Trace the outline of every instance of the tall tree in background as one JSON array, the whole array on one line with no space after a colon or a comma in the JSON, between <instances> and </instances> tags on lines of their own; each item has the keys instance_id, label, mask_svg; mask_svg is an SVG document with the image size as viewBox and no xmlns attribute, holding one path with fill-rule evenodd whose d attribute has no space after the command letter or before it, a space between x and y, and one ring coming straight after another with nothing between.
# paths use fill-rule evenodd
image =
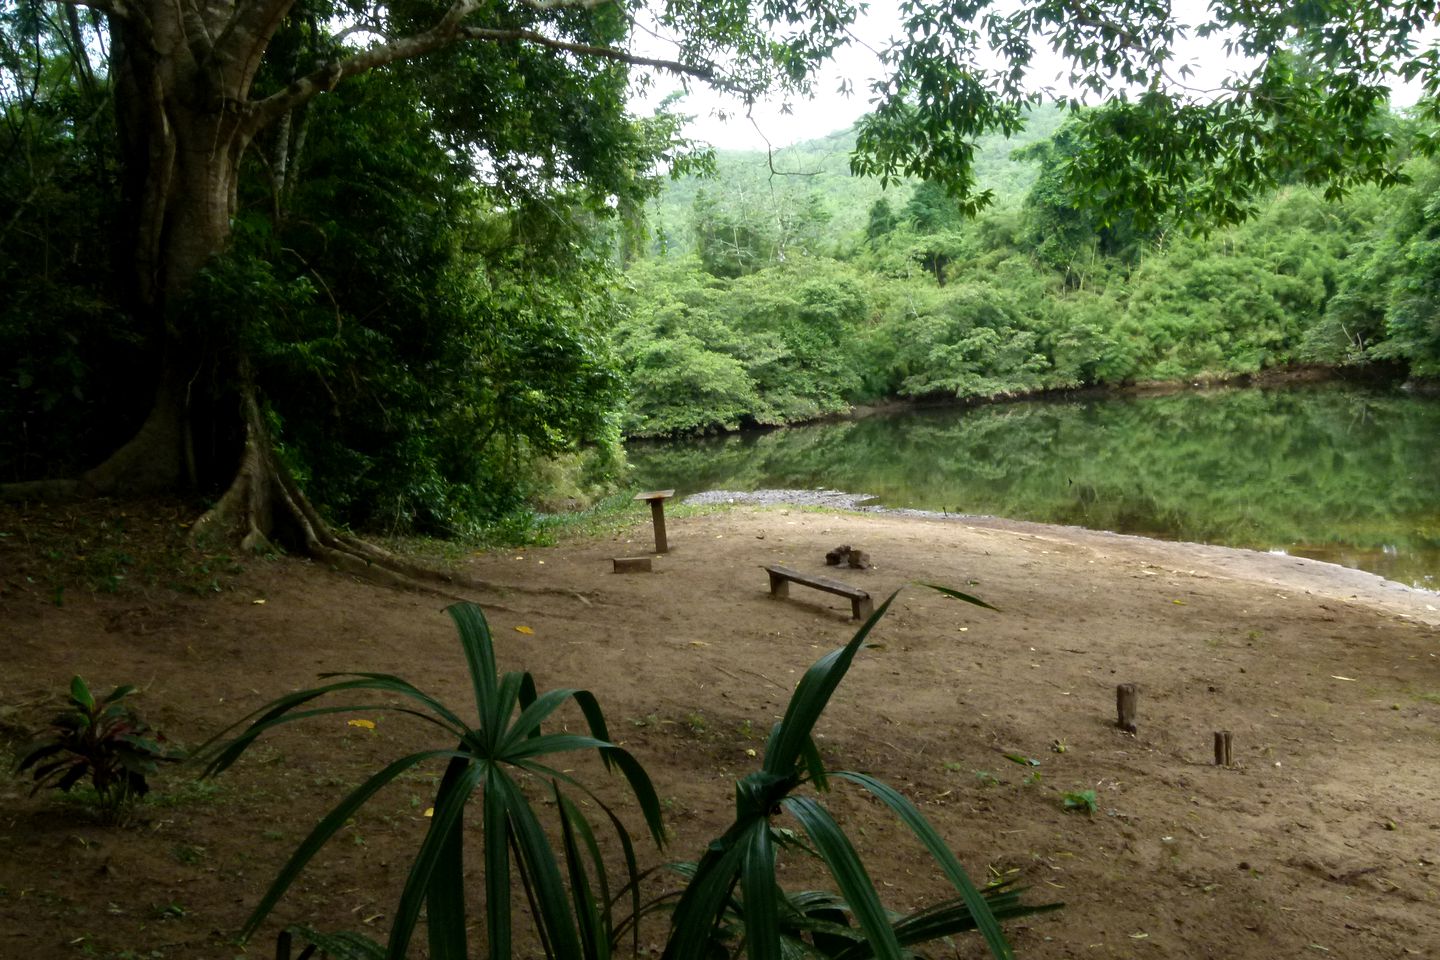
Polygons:
<instances>
[{"instance_id":1,"label":"tall tree in background","mask_svg":"<svg viewBox=\"0 0 1440 960\"><path fill-rule=\"evenodd\" d=\"M109 89L119 170L124 265L115 272L156 387L148 415L132 438L78 481L18 492L168 490L193 480L197 431L233 440L235 475L215 514L260 543L275 516L289 516L313 551L377 559L361 545L333 536L277 462L246 352L246 339L188 304L201 271L229 246L244 177L264 175L283 198L304 140L306 106L354 79L424 58L424 69L412 75L432 136L508 202L542 199L573 187L625 202L641 190L639 175L671 146L625 117L625 94L635 68L723 84L748 95L776 86L802 92L816 65L849 41L858 3L803 0L717 6L698 0L661 0L649 9L603 0L409 0L332 4L324 0L74 0L69 4L26 0L52 12L77 84ZM969 171L975 136L1014 128L1033 99L1024 75L1041 47L1055 48L1073 64L1074 80L1100 97L1122 88L1138 92L1115 109L1088 115L1066 181L1099 209L1128 208L1141 226L1168 211L1220 221L1242 218L1255 191L1285 177L1344 189L1356 183L1396 181L1395 136L1376 122L1396 71L1424 78L1434 103L1437 54L1413 49L1415 35L1434 17L1434 3L1215 1L1206 24L1186 29L1165 4L1146 0L1028 0L999 13L982 0L904 3L903 35L884 52L891 73L873 86L875 110L861 125L854 170L883 177L915 176L947 185L965 208L980 206ZM1258 65L1219 91L1191 92L1171 69L1176 42L1187 32L1225 34ZM25 17L6 16L5 68L18 77L45 52L23 41ZM638 18L676 38L664 57L644 56L634 47ZM991 46L1004 54L998 69L981 60ZM104 68L86 66L93 51L104 51Z\"/></svg>"}]
</instances>

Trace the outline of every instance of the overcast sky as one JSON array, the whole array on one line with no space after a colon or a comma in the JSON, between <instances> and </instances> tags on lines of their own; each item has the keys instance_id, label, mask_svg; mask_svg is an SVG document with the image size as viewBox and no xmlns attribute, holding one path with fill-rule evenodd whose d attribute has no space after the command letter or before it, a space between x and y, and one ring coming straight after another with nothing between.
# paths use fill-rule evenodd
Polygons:
<instances>
[{"instance_id":1,"label":"overcast sky","mask_svg":"<svg viewBox=\"0 0 1440 960\"><path fill-rule=\"evenodd\" d=\"M814 99L794 101L786 114L783 101L776 99L756 103L748 113L740 100L696 84L677 109L694 117L685 134L723 149L763 149L767 146L779 147L819 137L847 127L869 109L869 83L882 69L876 53L899 28L898 0L874 0L852 33L862 41L841 50L816 81ZM1177 64L1189 64L1195 72L1191 80L1196 87L1213 88L1246 63L1227 59L1221 36L1202 39L1192 37L1177 48ZM1053 86L1064 89L1065 62L1058 57L1037 52L1037 63L1030 76L1036 87ZM1192 25L1205 20L1206 0L1175 0L1176 19ZM636 113L649 112L662 96L680 88L678 84L663 76L650 94L633 102ZM1418 89L1397 91L1396 102L1400 105L1412 104L1419 95ZM842 80L849 80L855 92L848 97L838 93ZM658 46L646 52L664 57L664 48Z\"/></svg>"}]
</instances>

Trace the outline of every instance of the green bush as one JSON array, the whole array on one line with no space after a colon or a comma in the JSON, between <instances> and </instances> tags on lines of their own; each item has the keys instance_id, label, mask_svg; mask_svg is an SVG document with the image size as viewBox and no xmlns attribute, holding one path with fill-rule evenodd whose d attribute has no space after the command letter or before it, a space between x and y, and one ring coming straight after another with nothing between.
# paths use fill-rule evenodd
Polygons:
<instances>
[{"instance_id":1,"label":"green bush","mask_svg":"<svg viewBox=\"0 0 1440 960\"><path fill-rule=\"evenodd\" d=\"M161 763L182 760L184 752L166 745L163 735L149 727L124 700L135 692L135 686L122 685L98 701L80 676L73 677L70 686L70 709L53 719L50 735L34 742L23 753L16 767L17 772L33 771L35 785L31 795L48 786L66 793L88 776L96 794L102 816L108 820L116 819L128 804L149 792L148 778Z\"/></svg>"}]
</instances>

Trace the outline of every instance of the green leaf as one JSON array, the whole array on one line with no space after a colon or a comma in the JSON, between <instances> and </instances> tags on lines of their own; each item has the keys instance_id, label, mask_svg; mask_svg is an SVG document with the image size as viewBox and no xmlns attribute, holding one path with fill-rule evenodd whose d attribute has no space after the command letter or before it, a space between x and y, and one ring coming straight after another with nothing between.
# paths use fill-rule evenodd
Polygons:
<instances>
[{"instance_id":1,"label":"green leaf","mask_svg":"<svg viewBox=\"0 0 1440 960\"><path fill-rule=\"evenodd\" d=\"M998 608L972 595L939 585L921 581L921 585L947 596L993 611L1000 612Z\"/></svg>"},{"instance_id":2,"label":"green leaf","mask_svg":"<svg viewBox=\"0 0 1440 960\"><path fill-rule=\"evenodd\" d=\"M354 678L296 692L270 702L218 733L196 750L195 757L207 763L201 776L209 776L222 772L235 762L255 739L270 728L299 719L320 714L364 709L406 712L442 727L457 739L464 739L470 731L447 707L402 679L386 674L322 674L322 677L347 676ZM309 712L291 713L298 707L325 694L353 689L364 689L396 694L416 701L429 708L436 715L385 705L368 706L358 705L317 709ZM222 742L227 734L249 722L247 730L228 744Z\"/></svg>"},{"instance_id":3,"label":"green leaf","mask_svg":"<svg viewBox=\"0 0 1440 960\"><path fill-rule=\"evenodd\" d=\"M971 881L956 857L929 822L909 800L889 786L869 775L850 772L836 772L832 776L854 782L869 790L896 813L936 861L949 881L960 893L976 920L977 925L993 956L999 960L1005 960L1013 956L1010 946L984 899Z\"/></svg>"},{"instance_id":4,"label":"green leaf","mask_svg":"<svg viewBox=\"0 0 1440 960\"><path fill-rule=\"evenodd\" d=\"M807 738L802 750L802 758L808 777L817 790L824 791L828 790L828 780L822 757L821 757L817 746L812 738Z\"/></svg>"},{"instance_id":5,"label":"green leaf","mask_svg":"<svg viewBox=\"0 0 1440 960\"><path fill-rule=\"evenodd\" d=\"M426 885L427 936L430 960L468 960L463 860L463 822L457 821L442 839L434 870ZM456 757L449 762L436 796L443 796L455 791L469 764L469 760Z\"/></svg>"},{"instance_id":6,"label":"green leaf","mask_svg":"<svg viewBox=\"0 0 1440 960\"><path fill-rule=\"evenodd\" d=\"M137 688L135 686L126 684L118 686L100 702L107 705L115 704L118 701L136 692ZM72 696L73 694L73 684L72 686Z\"/></svg>"},{"instance_id":7,"label":"green leaf","mask_svg":"<svg viewBox=\"0 0 1440 960\"><path fill-rule=\"evenodd\" d=\"M452 839L453 832L459 830L466 804L490 765L475 761L467 754L457 751L446 751L449 755L466 762L466 767L457 775L443 779L436 798L430 825L413 862L396 908L387 946L388 960L404 960L422 907L426 902L434 873Z\"/></svg>"},{"instance_id":8,"label":"green leaf","mask_svg":"<svg viewBox=\"0 0 1440 960\"><path fill-rule=\"evenodd\" d=\"M521 791L502 771L489 787L501 796L508 814L513 838L520 853L522 868L533 892L542 934L558 958L580 957L582 951L572 912L554 852L544 831Z\"/></svg>"},{"instance_id":9,"label":"green leaf","mask_svg":"<svg viewBox=\"0 0 1440 960\"><path fill-rule=\"evenodd\" d=\"M347 704L301 711L270 713L255 722L242 734L229 743L217 744L217 738L213 738L197 750L194 758L206 764L199 775L203 778L217 775L227 769L262 735L269 730L288 723L317 716L359 712L391 712L407 714L440 726L449 733L462 738L466 731L455 731L429 714L406 708L395 707L387 704ZM297 701L296 705L315 698L306 697Z\"/></svg>"},{"instance_id":10,"label":"green leaf","mask_svg":"<svg viewBox=\"0 0 1440 960\"><path fill-rule=\"evenodd\" d=\"M752 829L746 839L747 845L741 867L741 889L744 905L745 934L748 960L779 960L781 955L776 896L775 853L771 839L768 821L762 821L757 829Z\"/></svg>"},{"instance_id":11,"label":"green leaf","mask_svg":"<svg viewBox=\"0 0 1440 960\"><path fill-rule=\"evenodd\" d=\"M737 874L745 852L748 831L754 829L768 829L768 823L762 819L733 824L723 837L712 843L699 863L674 910L670 934L662 960L690 960L704 956L720 922L725 903L737 879Z\"/></svg>"},{"instance_id":12,"label":"green leaf","mask_svg":"<svg viewBox=\"0 0 1440 960\"><path fill-rule=\"evenodd\" d=\"M497 669L491 633L486 619L480 607L468 601L449 605L446 609L456 625L472 685L476 707L482 724L486 704L494 702L496 690Z\"/></svg>"},{"instance_id":13,"label":"green leaf","mask_svg":"<svg viewBox=\"0 0 1440 960\"><path fill-rule=\"evenodd\" d=\"M317 824L288 860L242 928L241 935L244 940L249 938L310 860L337 831L344 827L355 813L367 800L401 773L419 763L431 758L464 756L450 750L430 750L408 755L393 762L361 784Z\"/></svg>"},{"instance_id":14,"label":"green leaf","mask_svg":"<svg viewBox=\"0 0 1440 960\"><path fill-rule=\"evenodd\" d=\"M597 700L592 693L586 690L576 690L573 695L585 718L591 734L598 739L606 741L612 741L603 713ZM609 755L601 754L608 769L611 761Z\"/></svg>"},{"instance_id":15,"label":"green leaf","mask_svg":"<svg viewBox=\"0 0 1440 960\"><path fill-rule=\"evenodd\" d=\"M502 775L498 767L491 766L486 773L483 813L483 850L485 865L486 903L486 922L490 955L498 960L508 960L512 950L509 817L504 794L497 784Z\"/></svg>"},{"instance_id":16,"label":"green leaf","mask_svg":"<svg viewBox=\"0 0 1440 960\"><path fill-rule=\"evenodd\" d=\"M331 934L323 933L305 925L293 925L286 930L299 936L319 949L323 955L333 960L383 960L386 952L381 945L358 933L342 932Z\"/></svg>"},{"instance_id":17,"label":"green leaf","mask_svg":"<svg viewBox=\"0 0 1440 960\"><path fill-rule=\"evenodd\" d=\"M772 774L785 775L793 769L820 715L828 704L830 697L847 672L855 654L878 621L885 613L898 594L896 590L880 604L845 646L824 656L808 669L793 694L782 722L772 731L771 740L767 745L763 770Z\"/></svg>"},{"instance_id":18,"label":"green leaf","mask_svg":"<svg viewBox=\"0 0 1440 960\"><path fill-rule=\"evenodd\" d=\"M86 711L94 711L96 704L94 698L85 682L80 676L76 675L71 679L70 694L72 700Z\"/></svg>"},{"instance_id":19,"label":"green leaf","mask_svg":"<svg viewBox=\"0 0 1440 960\"><path fill-rule=\"evenodd\" d=\"M497 757L502 755L505 749L503 744L524 683L524 674L519 672L507 672L501 679L492 700L482 705L480 737L486 751Z\"/></svg>"},{"instance_id":20,"label":"green leaf","mask_svg":"<svg viewBox=\"0 0 1440 960\"><path fill-rule=\"evenodd\" d=\"M585 960L608 960L610 943L609 924L601 909L608 909L609 895L603 860L589 824L577 806L561 793L558 784L551 782L552 795L560 816L566 869ZM584 857L581 851L582 842L602 888L598 896L592 891Z\"/></svg>"},{"instance_id":21,"label":"green leaf","mask_svg":"<svg viewBox=\"0 0 1440 960\"><path fill-rule=\"evenodd\" d=\"M576 694L576 690L562 688L549 691L537 697L524 709L507 731L498 751L503 754L516 745L518 740L538 736L540 724L566 701ZM530 687L533 691L533 680Z\"/></svg>"},{"instance_id":22,"label":"green leaf","mask_svg":"<svg viewBox=\"0 0 1440 960\"><path fill-rule=\"evenodd\" d=\"M782 804L800 822L821 856L879 960L901 960L902 953L882 904L865 868L845 834L823 808L810 797L788 797Z\"/></svg>"},{"instance_id":23,"label":"green leaf","mask_svg":"<svg viewBox=\"0 0 1440 960\"><path fill-rule=\"evenodd\" d=\"M548 754L586 749L600 749L613 748L613 744L598 740L592 737L574 734L553 733L525 739L498 756L506 761L512 763L529 758Z\"/></svg>"}]
</instances>

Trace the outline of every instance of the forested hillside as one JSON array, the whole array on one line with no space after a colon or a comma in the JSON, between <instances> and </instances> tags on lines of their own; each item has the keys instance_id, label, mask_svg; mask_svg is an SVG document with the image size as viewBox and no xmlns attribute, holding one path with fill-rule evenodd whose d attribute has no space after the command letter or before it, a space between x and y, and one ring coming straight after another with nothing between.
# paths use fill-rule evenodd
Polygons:
<instances>
[{"instance_id":1,"label":"forested hillside","mask_svg":"<svg viewBox=\"0 0 1440 960\"><path fill-rule=\"evenodd\" d=\"M850 163L857 144L854 129L837 131L825 137L767 151L716 150L714 178L690 176L669 182L647 207L647 223L656 253L674 255L692 251L696 242L695 203L710 204L718 215L757 222L769 213L780 219L802 219L807 210L822 209L825 215L820 245L830 252L840 252L841 244L864 230L872 205L883 196L891 206L904 206L914 189L913 183L897 184L885 190L878 179L851 175ZM1037 176L1036 164L1013 159L1014 150L1050 139L1065 117L1057 107L1043 106L1029 112L1025 129L1012 140L994 132L978 139L974 167L978 188L991 191L999 207L1021 203Z\"/></svg>"},{"instance_id":2,"label":"forested hillside","mask_svg":"<svg viewBox=\"0 0 1440 960\"><path fill-rule=\"evenodd\" d=\"M648 252L629 263L625 313L615 339L632 390L623 428L634 436L798 422L885 398L989 398L1088 386L1235 376L1293 363L1349 364L1383 362L1419 378L1440 375L1440 204L1436 166L1416 158L1407 167L1409 182L1386 189L1364 186L1331 201L1318 189L1282 182L1258 198L1244 223L1203 231L1181 221L1142 226L1124 214L1107 221L1076 206L1062 181L1076 149L1075 120L1052 108L1033 115L1021 136L983 140L974 162L980 187L992 191L988 208L971 216L938 184L909 181L882 191L877 181L847 175L850 134L842 133L774 153L721 153L714 177L675 180L650 205Z\"/></svg>"}]
</instances>

